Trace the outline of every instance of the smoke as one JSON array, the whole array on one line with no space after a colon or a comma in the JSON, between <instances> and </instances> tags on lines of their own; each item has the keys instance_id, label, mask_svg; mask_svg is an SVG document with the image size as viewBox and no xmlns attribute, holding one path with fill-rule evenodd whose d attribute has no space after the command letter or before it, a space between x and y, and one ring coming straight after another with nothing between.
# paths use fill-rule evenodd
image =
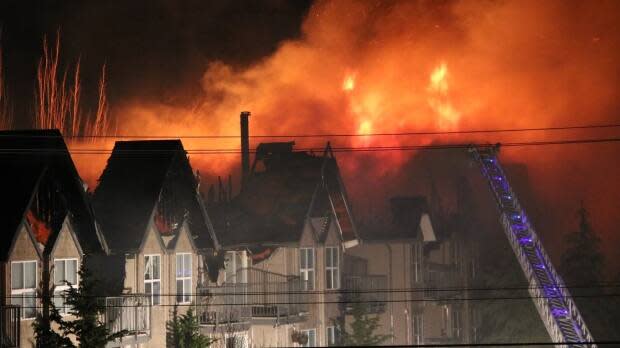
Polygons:
<instances>
[{"instance_id":1,"label":"smoke","mask_svg":"<svg viewBox=\"0 0 620 348\"><path fill-rule=\"evenodd\" d=\"M185 106L129 98L111 107L121 134L144 135L238 135L239 111L252 110L251 134L351 133L358 134L420 130L439 130L513 128L620 122L619 109L620 3L615 1L349 1L315 2L302 24L300 38L281 42L273 54L242 68L219 61L211 61L203 75L194 76L202 85L202 94ZM582 199L590 210L596 227L610 246L620 241L612 226L618 226L618 204L613 197L620 197L620 186L609 183L620 175L613 145L572 145L510 149L502 153L505 161L526 163L538 204L548 208L540 224L547 230L541 232L554 246L561 246L561 235L576 226L575 212ZM392 195L417 192L402 170L416 160L413 152L391 152L371 155L344 153L338 155L350 193L358 205L371 205ZM353 146L427 144L433 141L444 142L487 141L498 142L584 137L584 132L571 131L562 133L540 132L478 136L363 137L331 138L333 146ZM237 168L239 157L234 155L192 157L192 163L207 175L226 175ZM187 149L216 148L239 149L239 139L183 139ZM319 146L329 139L298 139L298 146ZM609 130L586 134L591 137L610 135ZM397 179L397 185L386 183Z\"/></svg>"}]
</instances>

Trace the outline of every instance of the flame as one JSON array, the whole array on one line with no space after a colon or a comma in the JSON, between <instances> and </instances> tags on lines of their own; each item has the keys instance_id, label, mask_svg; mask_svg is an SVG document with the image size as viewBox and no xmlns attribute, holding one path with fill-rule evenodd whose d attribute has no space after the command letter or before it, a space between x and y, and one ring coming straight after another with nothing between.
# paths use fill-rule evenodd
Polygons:
<instances>
[{"instance_id":1,"label":"flame","mask_svg":"<svg viewBox=\"0 0 620 348\"><path fill-rule=\"evenodd\" d=\"M439 117L437 121L438 127L443 130L450 129L455 129L460 119L460 113L452 104L448 96L449 88L448 79L449 75L447 65L445 62L443 62L433 70L430 75L428 89L429 94L428 103L429 105Z\"/></svg>"},{"instance_id":2,"label":"flame","mask_svg":"<svg viewBox=\"0 0 620 348\"><path fill-rule=\"evenodd\" d=\"M42 244L45 245L51 234L51 229L44 221L40 219L29 209L26 215L26 218L34 234L37 241Z\"/></svg>"},{"instance_id":3,"label":"flame","mask_svg":"<svg viewBox=\"0 0 620 348\"><path fill-rule=\"evenodd\" d=\"M448 71L447 66L445 62L442 62L439 66L434 69L430 75L430 81L429 90L442 94L446 94L448 91L448 79L447 81Z\"/></svg>"},{"instance_id":4,"label":"flame","mask_svg":"<svg viewBox=\"0 0 620 348\"><path fill-rule=\"evenodd\" d=\"M367 135L372 133L372 124L370 121L366 120L360 123L357 133L361 135Z\"/></svg>"},{"instance_id":5,"label":"flame","mask_svg":"<svg viewBox=\"0 0 620 348\"><path fill-rule=\"evenodd\" d=\"M354 90L355 88L356 81L356 77L355 74L350 74L346 76L343 82L342 87L343 91L350 92Z\"/></svg>"}]
</instances>

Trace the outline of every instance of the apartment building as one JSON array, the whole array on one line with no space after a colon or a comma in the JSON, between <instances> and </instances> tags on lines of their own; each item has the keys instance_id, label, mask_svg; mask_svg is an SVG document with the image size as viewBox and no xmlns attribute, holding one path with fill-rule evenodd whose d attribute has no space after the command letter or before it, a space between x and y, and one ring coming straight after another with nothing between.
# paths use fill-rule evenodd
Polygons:
<instances>
[{"instance_id":1,"label":"apartment building","mask_svg":"<svg viewBox=\"0 0 620 348\"><path fill-rule=\"evenodd\" d=\"M350 250L344 260L350 276L344 278L347 283L358 277L386 277L389 291L386 300L386 307L379 314L381 327L378 333L391 336L385 344L409 345L422 344L454 344L475 342L476 323L474 310L469 301L464 301L475 273L476 247L462 232L459 225L440 218L431 219L433 215L424 197L395 197L390 200L392 222L378 226L371 226L359 231L363 242Z\"/></svg>"},{"instance_id":2,"label":"apartment building","mask_svg":"<svg viewBox=\"0 0 620 348\"><path fill-rule=\"evenodd\" d=\"M232 322L227 320L204 322L203 333L223 338L218 342L223 346L291 346L295 345L318 346L335 343L334 328L340 315L341 275L343 256L358 240L345 189L339 174L337 163L328 144L322 156L293 150L294 142L283 143L263 143L258 146L255 158L240 194L229 201L209 207L225 256L225 266L217 282L210 284L209 291L216 305L207 308L211 318L233 318ZM229 313L229 309L242 312Z\"/></svg>"},{"instance_id":3,"label":"apartment building","mask_svg":"<svg viewBox=\"0 0 620 348\"><path fill-rule=\"evenodd\" d=\"M110 299L110 315L121 319L118 323L118 328L128 330L132 333L114 343L119 346L166 347L167 331L167 322L171 320L175 311L180 314L196 304L196 289L206 279L205 259L213 257L218 245L210 220L198 192L198 184L182 144L179 140L137 141L117 142L93 196L93 205L104 236L109 245L110 253L98 260L107 296L116 296Z\"/></svg>"},{"instance_id":4,"label":"apartment building","mask_svg":"<svg viewBox=\"0 0 620 348\"><path fill-rule=\"evenodd\" d=\"M41 302L36 296L41 284L54 285L53 301L62 315L68 315L68 309L64 304L62 293L67 287L65 281L77 286L80 282L78 271L85 255L97 255L106 253L106 245L97 228L82 184L60 133L54 130L35 131L0 131L0 146L4 150L0 157L2 168L0 172L1 212L0 227L4 240L0 248L1 275L2 336L2 347L26 347L35 345L32 324L41 306Z\"/></svg>"}]
</instances>

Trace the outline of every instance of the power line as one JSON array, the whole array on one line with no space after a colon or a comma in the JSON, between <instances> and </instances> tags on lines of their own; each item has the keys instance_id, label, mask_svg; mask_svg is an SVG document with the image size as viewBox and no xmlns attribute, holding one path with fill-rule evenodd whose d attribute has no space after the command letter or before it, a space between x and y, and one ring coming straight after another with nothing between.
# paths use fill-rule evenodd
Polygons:
<instances>
[{"instance_id":1,"label":"power line","mask_svg":"<svg viewBox=\"0 0 620 348\"><path fill-rule=\"evenodd\" d=\"M538 290L550 289L549 287L541 286L507 286L503 287L423 287L401 288L369 289L350 289L342 288L331 290L305 290L283 291L245 291L239 294L248 296L257 295L277 295L300 294L316 295L323 294L332 294L336 293L343 294L386 293L407 293L430 292L463 292L468 291L472 292L489 291L497 291ZM599 289L620 288L620 282L609 281L590 285L570 285L556 286L554 290L565 289L569 290L584 289ZM217 289L221 290L232 289L238 286L242 288L248 285L254 285L259 283L236 283L236 285L225 286L227 285L202 287L198 289L205 290L210 290ZM172 296L177 296L178 294L161 293L157 296L167 297ZM229 296L230 294L222 294L210 293L209 296ZM101 298L110 296L91 295L90 298ZM188 293L183 295L196 296L204 296L200 294L190 294ZM5 296L18 298L21 296ZM35 296L26 296L29 297L37 297ZM62 297L62 295L57 296Z\"/></svg>"},{"instance_id":2,"label":"power line","mask_svg":"<svg viewBox=\"0 0 620 348\"><path fill-rule=\"evenodd\" d=\"M346 300L298 301L293 302L283 301L266 302L262 300L257 303L240 302L226 303L207 303L203 304L187 303L163 304L157 304L153 306L167 307L222 306L255 306L260 307L296 305L331 304L357 304L355 303L370 304L399 303L438 302L462 302L505 301L522 300L543 299L563 299L563 296L507 296L503 297L478 297L456 298L446 298L442 297L434 298L400 299L357 300ZM620 298L620 293L614 293L610 294L590 295L573 295L572 298ZM43 298L36 295L31 296L8 296L11 298ZM107 305L105 306L117 308L133 307L136 305ZM229 296L243 298L246 294L241 293L232 295L226 294ZM20 308L42 308L41 304L33 306L23 306ZM153 295L153 297L174 297L179 296L170 294L166 296L162 295ZM191 295L195 297L202 296L207 300L209 295L189 294L183 295ZM103 296L93 296L96 298L100 298L104 299L109 297ZM140 297L136 294L131 294L127 297ZM54 295L49 298L60 298L63 296ZM124 296L108 296L111 298L121 298ZM151 295L146 294L147 298L151 298ZM253 295L246 295L251 297Z\"/></svg>"},{"instance_id":3,"label":"power line","mask_svg":"<svg viewBox=\"0 0 620 348\"><path fill-rule=\"evenodd\" d=\"M249 135L250 138L317 138L340 137L364 137L387 136L405 136L428 135L444 135L467 134L494 133L506 133L527 132L550 131L577 130L588 129L598 129L619 128L620 124L611 124L580 125L568 126L544 127L516 128L484 129L448 131L418 131L396 132L386 132L362 134L356 133L334 133L296 134L271 134ZM65 135L64 138L104 138L121 139L125 138L144 139L175 139L179 138L196 139L232 139L239 138L239 134L233 135L176 135L174 136L166 135L103 135L89 134L91 135ZM15 137L52 138L58 138L54 135L18 134L0 134L0 137Z\"/></svg>"},{"instance_id":4,"label":"power line","mask_svg":"<svg viewBox=\"0 0 620 348\"><path fill-rule=\"evenodd\" d=\"M463 143L428 145L408 145L386 146L352 147L332 147L331 151L341 153L368 152L405 151L426 150L467 149L474 147L491 147L495 146L508 147L524 147L558 145L614 143L620 142L620 138L598 138L576 139L544 141L518 142L511 142L491 144L492 143ZM179 153L201 155L241 154L241 151L237 149L218 149L197 148L193 149L182 150L166 149L158 149L136 150L132 149L116 150L113 152L121 154L141 154L150 156L160 154ZM63 149L17 148L5 148L0 150L0 154L53 154L55 153L64 154L68 152ZM110 154L114 151L111 149L81 149L69 150L70 153L76 155L87 155ZM294 150L298 152L315 152L320 153L324 151L326 147L316 147L312 148L299 148ZM252 149L250 153L257 153L256 149Z\"/></svg>"}]
</instances>

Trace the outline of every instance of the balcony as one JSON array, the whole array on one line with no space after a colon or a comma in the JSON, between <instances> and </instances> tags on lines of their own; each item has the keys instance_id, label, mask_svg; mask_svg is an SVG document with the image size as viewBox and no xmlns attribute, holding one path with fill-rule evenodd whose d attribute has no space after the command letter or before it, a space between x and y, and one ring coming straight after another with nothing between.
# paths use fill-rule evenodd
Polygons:
<instances>
[{"instance_id":1,"label":"balcony","mask_svg":"<svg viewBox=\"0 0 620 348\"><path fill-rule=\"evenodd\" d=\"M302 320L308 312L309 294L304 292L304 282L298 277L288 276L253 268L239 269L236 274L220 286L214 286L200 289L199 293L203 294L199 303L202 303L201 324L206 325L216 325L220 323L245 323L253 319L273 319L283 322L293 322Z\"/></svg>"},{"instance_id":2,"label":"balcony","mask_svg":"<svg viewBox=\"0 0 620 348\"><path fill-rule=\"evenodd\" d=\"M464 288L466 288L466 284L462 275L453 265L447 265L435 263L427 263L427 267L424 279L424 298L434 300L444 300L459 297L462 293Z\"/></svg>"},{"instance_id":3,"label":"balcony","mask_svg":"<svg viewBox=\"0 0 620 348\"><path fill-rule=\"evenodd\" d=\"M368 313L380 313L385 311L388 293L387 276L383 275L349 275L343 277L343 283L341 288L343 304L345 302L345 310L349 313L353 310L354 302L360 302L366 304Z\"/></svg>"},{"instance_id":4,"label":"balcony","mask_svg":"<svg viewBox=\"0 0 620 348\"><path fill-rule=\"evenodd\" d=\"M0 341L0 347L5 348L16 348L20 346L20 321L21 309L19 306L11 305L2 305L0 308L0 328L1 332Z\"/></svg>"},{"instance_id":5,"label":"balcony","mask_svg":"<svg viewBox=\"0 0 620 348\"><path fill-rule=\"evenodd\" d=\"M150 296L139 294L132 294L130 295L124 295L116 297L109 297L105 298L105 311L102 320L111 334L122 332L126 333L122 337L112 342L108 343L107 347L118 347L133 344L137 344L146 342L150 340L151 328L151 313Z\"/></svg>"}]
</instances>

